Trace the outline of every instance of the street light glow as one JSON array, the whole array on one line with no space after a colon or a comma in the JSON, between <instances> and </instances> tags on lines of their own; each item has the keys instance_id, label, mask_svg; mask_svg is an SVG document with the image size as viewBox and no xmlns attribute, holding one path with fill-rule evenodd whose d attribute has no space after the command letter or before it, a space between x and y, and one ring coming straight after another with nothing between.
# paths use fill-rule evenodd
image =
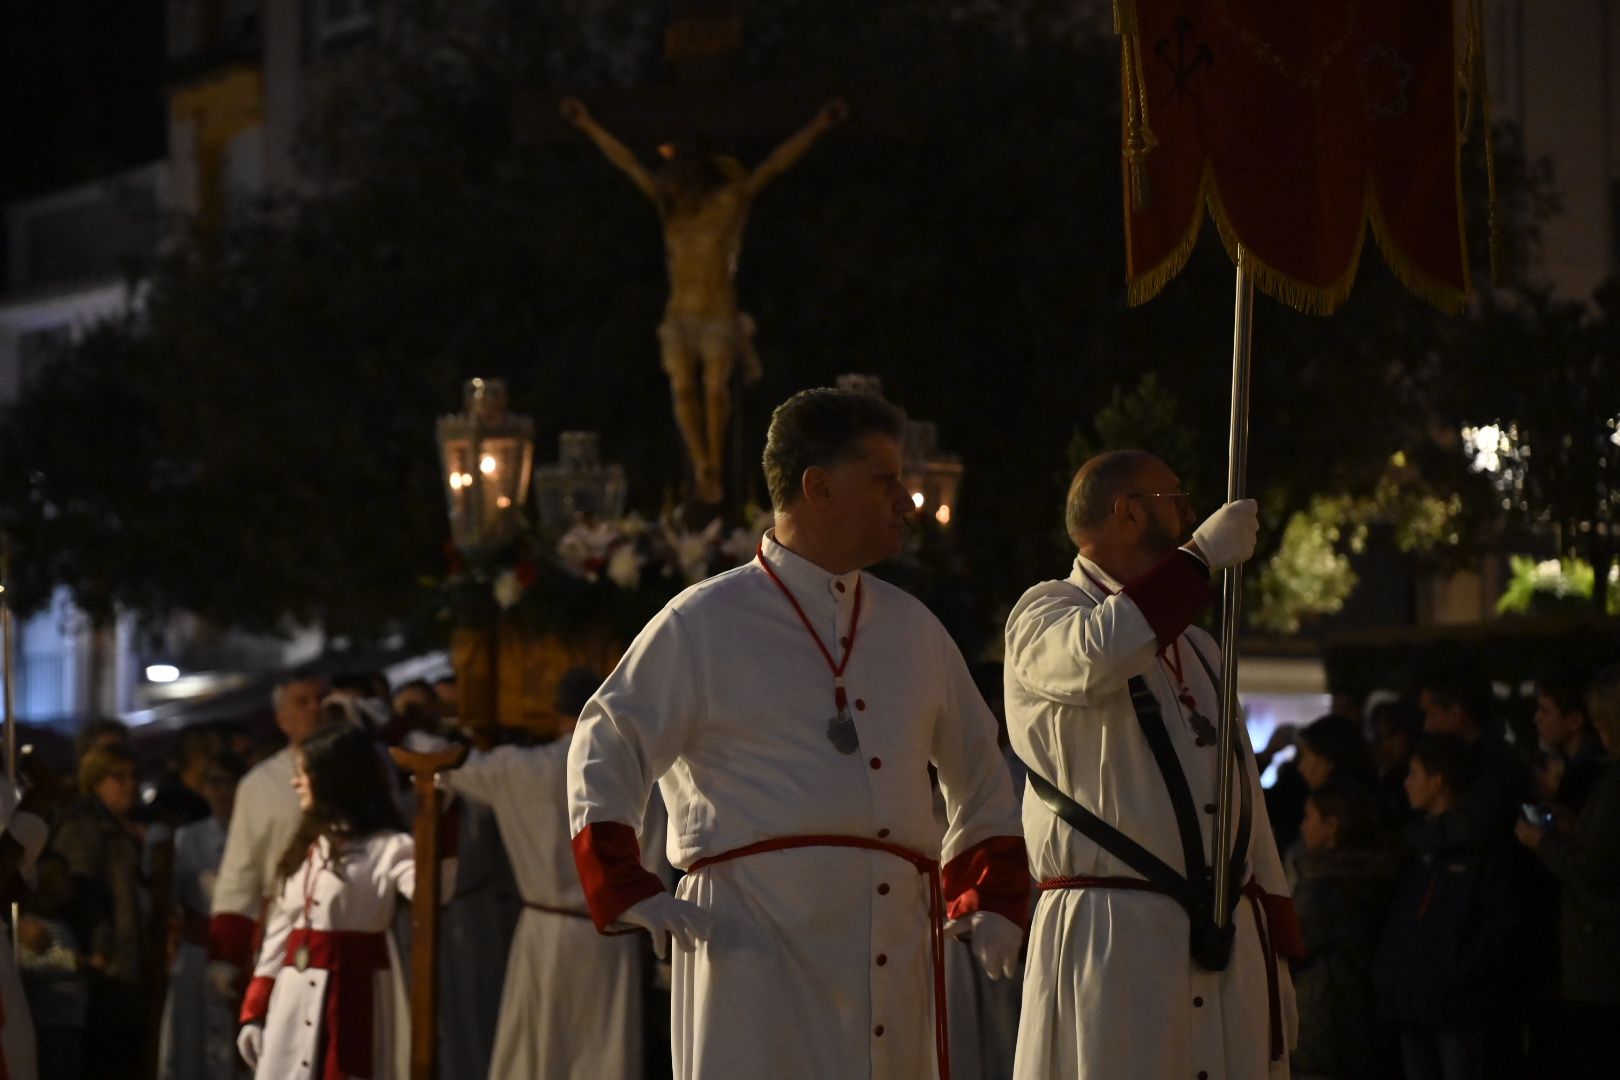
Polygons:
<instances>
[{"instance_id":1,"label":"street light glow","mask_svg":"<svg viewBox=\"0 0 1620 1080\"><path fill-rule=\"evenodd\" d=\"M154 664L146 667L145 674L148 681L154 683L172 683L178 680L180 676L180 671L176 666L167 664Z\"/></svg>"},{"instance_id":2,"label":"street light glow","mask_svg":"<svg viewBox=\"0 0 1620 1080\"><path fill-rule=\"evenodd\" d=\"M951 507L947 504L941 504L937 509L934 516L936 521L942 526L949 525L952 516Z\"/></svg>"},{"instance_id":3,"label":"street light glow","mask_svg":"<svg viewBox=\"0 0 1620 1080\"><path fill-rule=\"evenodd\" d=\"M495 456L488 454L484 454L481 458L479 465L480 471L486 476L494 474L497 468L497 462Z\"/></svg>"},{"instance_id":4,"label":"street light glow","mask_svg":"<svg viewBox=\"0 0 1620 1080\"><path fill-rule=\"evenodd\" d=\"M921 509L926 501L923 493L921 491L912 493L911 500L916 509Z\"/></svg>"}]
</instances>

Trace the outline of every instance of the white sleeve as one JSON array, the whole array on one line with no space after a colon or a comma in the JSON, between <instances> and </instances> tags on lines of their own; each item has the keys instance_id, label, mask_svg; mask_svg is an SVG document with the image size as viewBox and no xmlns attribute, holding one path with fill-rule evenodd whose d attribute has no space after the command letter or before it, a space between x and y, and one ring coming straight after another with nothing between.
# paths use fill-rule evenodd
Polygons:
<instances>
[{"instance_id":1,"label":"white sleeve","mask_svg":"<svg viewBox=\"0 0 1620 1080\"><path fill-rule=\"evenodd\" d=\"M1126 594L1113 595L1100 605L1080 601L1076 595L1052 594L1024 598L1010 617L1005 634L1005 661L1010 673L1029 691L1062 703L1083 705L1092 697L1116 691L1150 666L1157 646L1155 631L1136 604Z\"/></svg>"},{"instance_id":2,"label":"white sleeve","mask_svg":"<svg viewBox=\"0 0 1620 1080\"><path fill-rule=\"evenodd\" d=\"M269 831L265 826L260 800L255 799L258 785L244 782L231 818L211 903L211 915L232 914L256 921L259 917L263 901L269 890L269 883L262 879L265 856L264 848L268 842Z\"/></svg>"},{"instance_id":3,"label":"white sleeve","mask_svg":"<svg viewBox=\"0 0 1620 1080\"><path fill-rule=\"evenodd\" d=\"M614 822L635 828L641 825L650 790L681 753L700 709L707 662L693 639L693 633L676 610L667 606L636 638L617 667L583 710L573 737L568 758L568 797L571 834L577 834L591 824Z\"/></svg>"},{"instance_id":4,"label":"white sleeve","mask_svg":"<svg viewBox=\"0 0 1620 1080\"><path fill-rule=\"evenodd\" d=\"M945 706L935 725L931 755L936 766L947 813L947 829L942 846L941 862L947 862L960 852L997 836L1022 836L1021 821L1006 765L998 745L996 721L980 694L955 643L941 630L939 634Z\"/></svg>"},{"instance_id":5,"label":"white sleeve","mask_svg":"<svg viewBox=\"0 0 1620 1080\"><path fill-rule=\"evenodd\" d=\"M293 920L290 909L278 898L269 905L264 930L264 934L253 972L253 977L273 979L284 965L287 941L293 927Z\"/></svg>"},{"instance_id":6,"label":"white sleeve","mask_svg":"<svg viewBox=\"0 0 1620 1080\"><path fill-rule=\"evenodd\" d=\"M461 765L441 773L445 786L451 791L486 806L492 805L512 757L507 751L514 748L500 747L490 751L471 750Z\"/></svg>"},{"instance_id":7,"label":"white sleeve","mask_svg":"<svg viewBox=\"0 0 1620 1080\"><path fill-rule=\"evenodd\" d=\"M392 888L408 901L413 898L416 881L416 862L413 836L406 833L397 833L388 837L380 862L379 870L384 880L385 888ZM441 882L441 895L448 895L450 890L443 887L445 883Z\"/></svg>"}]
</instances>

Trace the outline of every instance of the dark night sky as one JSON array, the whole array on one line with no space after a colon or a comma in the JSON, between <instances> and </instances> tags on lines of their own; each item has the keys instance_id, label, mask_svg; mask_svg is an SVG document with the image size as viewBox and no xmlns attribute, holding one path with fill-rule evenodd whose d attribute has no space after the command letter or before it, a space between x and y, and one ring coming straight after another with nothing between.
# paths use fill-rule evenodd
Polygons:
<instances>
[{"instance_id":1,"label":"dark night sky","mask_svg":"<svg viewBox=\"0 0 1620 1080\"><path fill-rule=\"evenodd\" d=\"M0 0L0 161L0 202L36 195L158 159L166 155L166 112L164 88L164 5L162 0Z\"/></svg>"}]
</instances>

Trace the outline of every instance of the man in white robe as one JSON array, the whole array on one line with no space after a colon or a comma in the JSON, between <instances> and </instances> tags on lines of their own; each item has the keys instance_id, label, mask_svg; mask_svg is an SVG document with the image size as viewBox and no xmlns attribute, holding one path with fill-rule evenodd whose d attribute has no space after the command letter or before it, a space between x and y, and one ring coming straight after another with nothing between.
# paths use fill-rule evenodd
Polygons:
<instances>
[{"instance_id":1,"label":"man in white robe","mask_svg":"<svg viewBox=\"0 0 1620 1080\"><path fill-rule=\"evenodd\" d=\"M600 681L582 668L589 681L571 704L559 700L559 712L568 718L559 739L537 746L506 745L471 753L460 767L441 774L445 787L491 809L524 903L510 946L489 1074L492 1080L507 1077L545 1077L549 1080L640 1080L643 1076L643 970L640 935L604 937L595 931L573 863L567 804L567 765L573 718ZM570 672L564 687L577 682L576 672Z\"/></svg>"},{"instance_id":2,"label":"man in white robe","mask_svg":"<svg viewBox=\"0 0 1620 1080\"><path fill-rule=\"evenodd\" d=\"M943 1011L938 922L970 933L980 962L1000 975L1016 969L1028 883L1015 805L990 716L952 640L920 602L860 570L898 552L911 505L900 477L900 416L880 398L814 389L791 397L773 416L764 460L776 518L754 561L684 591L647 625L582 715L569 755L569 800L575 857L590 912L602 930L638 925L674 938L672 1042L676 1078L922 1078L938 1075L936 1013ZM633 829L655 781L669 810L669 861L687 872L674 899L641 865ZM928 767L936 766L946 805L946 826L935 825Z\"/></svg>"},{"instance_id":3,"label":"man in white robe","mask_svg":"<svg viewBox=\"0 0 1620 1080\"><path fill-rule=\"evenodd\" d=\"M1174 472L1151 454L1120 450L1084 464L1070 489L1066 519L1080 553L1069 579L1036 585L1014 607L1007 625L1004 673L1010 742L1033 775L1185 877L1193 835L1213 867L1219 762L1212 721L1219 713L1219 651L1210 635L1189 625L1212 600L1209 573L1252 555L1258 524L1253 501L1227 504L1179 546L1197 520ZM1179 901L1157 890L1126 860L1059 817L1032 785L1024 797L1024 830L1040 894L1030 936L1015 1074L1021 1080L1111 1080L1118 1077L1247 1078L1285 1075L1297 1025L1288 966L1275 958L1298 946L1288 891L1242 727L1238 785L1248 785L1252 817L1235 887L1247 887L1231 917L1236 933L1225 970L1207 970L1190 956L1191 918ZM1130 694L1134 677L1150 692L1190 798L1183 803L1184 834L1166 778Z\"/></svg>"},{"instance_id":4,"label":"man in white robe","mask_svg":"<svg viewBox=\"0 0 1620 1080\"><path fill-rule=\"evenodd\" d=\"M294 749L319 726L325 685L320 679L294 677L275 687L272 699L276 722L290 744L249 771L239 785L211 901L208 938L209 984L217 995L233 1000L238 999L256 950L255 938L266 902L275 887L275 866L296 830L301 816L292 786Z\"/></svg>"}]
</instances>

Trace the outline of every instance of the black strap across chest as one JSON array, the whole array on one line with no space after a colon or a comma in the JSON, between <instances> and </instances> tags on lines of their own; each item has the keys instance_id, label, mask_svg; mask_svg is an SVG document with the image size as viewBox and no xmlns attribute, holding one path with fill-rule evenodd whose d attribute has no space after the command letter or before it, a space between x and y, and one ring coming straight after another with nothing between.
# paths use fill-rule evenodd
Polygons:
<instances>
[{"instance_id":1,"label":"black strap across chest","mask_svg":"<svg viewBox=\"0 0 1620 1080\"><path fill-rule=\"evenodd\" d=\"M1033 768L1028 770L1028 784L1049 810L1156 887L1179 902L1190 918L1192 957L1208 970L1223 970L1230 950L1231 914L1239 900L1252 827L1252 795L1241 741L1233 739L1231 750L1237 757L1240 799L1238 830L1230 857L1229 896L1224 899L1227 929L1223 936L1214 926L1215 879L1205 847L1197 806L1164 721L1161 707L1142 676L1131 677L1128 685L1133 711L1163 780L1176 819L1186 874L1179 873L1138 843L1065 794ZM1222 684L1206 658L1189 637L1188 642L1220 696Z\"/></svg>"}]
</instances>

